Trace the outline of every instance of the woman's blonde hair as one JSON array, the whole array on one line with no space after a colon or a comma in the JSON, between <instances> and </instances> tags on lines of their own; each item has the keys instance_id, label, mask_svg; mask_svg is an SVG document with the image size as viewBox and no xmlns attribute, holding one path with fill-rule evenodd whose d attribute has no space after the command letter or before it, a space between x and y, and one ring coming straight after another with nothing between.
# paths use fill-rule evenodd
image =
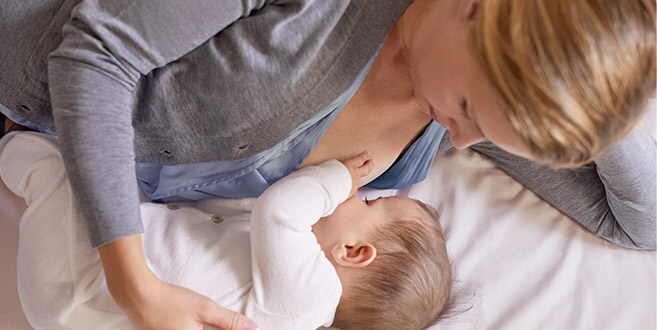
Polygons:
<instances>
[{"instance_id":1,"label":"woman's blonde hair","mask_svg":"<svg viewBox=\"0 0 657 330\"><path fill-rule=\"evenodd\" d=\"M481 0L474 37L475 46L484 69L501 96L507 116L515 131L538 161L558 166L576 166L589 162L635 127L644 112L646 100L655 92L655 1L650 0Z\"/></svg>"},{"instance_id":2,"label":"woman's blonde hair","mask_svg":"<svg viewBox=\"0 0 657 330\"><path fill-rule=\"evenodd\" d=\"M377 249L377 257L366 269L364 276L350 288L349 295L342 297L336 312L334 326L342 330L374 330L423 329L435 323L444 316L449 316L457 298L451 295L453 278L451 264L447 255L445 240L438 222L438 214L434 209L419 201L415 201L418 207L407 210L401 210L390 215L393 219L375 233L369 240Z\"/></svg>"}]
</instances>

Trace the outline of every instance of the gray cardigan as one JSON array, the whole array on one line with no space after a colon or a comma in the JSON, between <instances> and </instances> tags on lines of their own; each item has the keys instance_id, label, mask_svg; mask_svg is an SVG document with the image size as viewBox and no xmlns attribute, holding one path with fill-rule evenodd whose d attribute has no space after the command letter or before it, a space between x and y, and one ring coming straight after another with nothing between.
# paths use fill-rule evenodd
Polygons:
<instances>
[{"instance_id":1,"label":"gray cardigan","mask_svg":"<svg viewBox=\"0 0 657 330\"><path fill-rule=\"evenodd\" d=\"M53 130L56 126L71 183L95 246L142 231L134 166L136 161L175 164L245 158L273 146L301 123L334 100L345 89L382 44L388 32L411 0L192 0L38 0L3 0L0 4L0 103L38 126ZM520 159L508 158L494 146L473 149L489 157L517 180L594 232L614 242L631 247L655 248L655 141L637 134L615 147L595 165L582 170L562 172L528 165ZM448 134L440 149L449 147Z\"/></svg>"},{"instance_id":2,"label":"gray cardigan","mask_svg":"<svg viewBox=\"0 0 657 330\"><path fill-rule=\"evenodd\" d=\"M45 1L3 0L0 44L19 46L5 48L0 55L0 103L37 125L51 129L56 125L68 172L90 229L93 245L99 245L141 230L134 171L135 161L174 164L244 158L271 147L283 139L298 125L325 107L347 88L384 41L389 30L408 4L409 0L285 0L182 1L176 0L97 0L80 2L76 0Z\"/></svg>"}]
</instances>

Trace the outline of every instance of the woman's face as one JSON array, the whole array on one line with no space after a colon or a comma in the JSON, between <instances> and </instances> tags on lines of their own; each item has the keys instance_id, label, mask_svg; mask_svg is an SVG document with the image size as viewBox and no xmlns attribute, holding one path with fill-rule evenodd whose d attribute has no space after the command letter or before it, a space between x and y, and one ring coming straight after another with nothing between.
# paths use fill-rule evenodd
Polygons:
<instances>
[{"instance_id":1,"label":"woman's face","mask_svg":"<svg viewBox=\"0 0 657 330\"><path fill-rule=\"evenodd\" d=\"M415 21L407 21L402 26L402 33L407 46L406 58L410 67L415 97L420 109L449 130L452 143L456 148L462 149L486 139L509 152L529 158L528 150L514 133L511 125L504 114L498 94L477 60L471 37L475 24L477 0L446 1L441 5L423 5L415 0L405 15L415 15Z\"/></svg>"}]
</instances>

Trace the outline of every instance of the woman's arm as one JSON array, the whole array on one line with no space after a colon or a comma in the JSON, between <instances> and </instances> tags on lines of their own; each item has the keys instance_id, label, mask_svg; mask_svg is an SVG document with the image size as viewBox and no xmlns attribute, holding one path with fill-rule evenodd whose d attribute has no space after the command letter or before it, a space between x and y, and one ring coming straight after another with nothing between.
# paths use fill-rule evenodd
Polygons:
<instances>
[{"instance_id":1,"label":"woman's arm","mask_svg":"<svg viewBox=\"0 0 657 330\"><path fill-rule=\"evenodd\" d=\"M598 232L614 238L621 241L625 238L629 238L632 244L641 249L655 250L655 236L657 216L656 204L657 194L657 179L656 175L657 167L657 143L647 132L639 128L628 137L613 146L595 162L598 174L604 186L608 205L616 219L615 223L611 220L601 224Z\"/></svg>"},{"instance_id":2,"label":"woman's arm","mask_svg":"<svg viewBox=\"0 0 657 330\"><path fill-rule=\"evenodd\" d=\"M613 146L594 163L577 169L558 169L537 165L530 161L508 153L487 142L470 147L492 161L508 174L559 210L579 223L595 234L611 242L628 248L654 250L655 244L656 202L657 194L655 179L657 169L656 158L657 147L653 138L639 127L627 138Z\"/></svg>"},{"instance_id":3,"label":"woman's arm","mask_svg":"<svg viewBox=\"0 0 657 330\"><path fill-rule=\"evenodd\" d=\"M64 37L62 42L49 58L49 85L53 111L65 164L85 216L88 220L93 245L98 246L122 237L142 231L138 212L131 111L133 99L132 93L139 79L156 68L164 66L191 51L237 20L264 5L264 1L221 1L201 0L190 2L169 0L159 1L126 1L94 0L81 2L72 12L70 21L63 28Z\"/></svg>"},{"instance_id":4,"label":"woman's arm","mask_svg":"<svg viewBox=\"0 0 657 330\"><path fill-rule=\"evenodd\" d=\"M168 0L91 0L82 2L72 12L70 21L63 28L64 38L62 43L50 56L48 65L50 96L62 153L76 198L88 225L92 246L101 247L102 262L108 274L108 287L119 303L140 327L149 328L156 324L171 326L163 323L149 323L149 317L142 315L145 310L151 312L154 318L184 316L180 313L166 313L173 302L200 297L173 290L152 291L154 286L166 286L151 275L144 262L138 235L143 231L140 219L135 169L131 115L132 92L141 76L186 54L241 17L264 5L264 1L222 1L200 0L191 2ZM142 308L138 302L151 301ZM208 313L208 309L200 308L196 311ZM164 299L160 294L172 293ZM131 308L140 308L141 315ZM227 321L224 326L235 326ZM210 320L219 316L212 314Z\"/></svg>"},{"instance_id":5,"label":"woman's arm","mask_svg":"<svg viewBox=\"0 0 657 330\"><path fill-rule=\"evenodd\" d=\"M18 269L20 274L21 302L32 325L38 328L67 328L79 326L80 319L70 318L71 314L92 319L98 324L115 320L115 313L85 309L83 304L100 290L103 278L97 254L89 246L77 203L73 203L71 190L66 176L56 141L53 137L31 132L26 132L4 137L0 146L0 175L12 192L26 200L27 208L21 219L21 233ZM105 279L112 295L133 322L143 328L166 329L190 329L209 324L222 329L256 329L255 324L239 314L221 307L208 298L182 288L165 283L156 278L145 263L140 234L135 234L102 246L98 249L105 273ZM73 265L69 260L77 260Z\"/></svg>"},{"instance_id":6,"label":"woman's arm","mask_svg":"<svg viewBox=\"0 0 657 330\"><path fill-rule=\"evenodd\" d=\"M145 262L140 234L135 234L107 244L99 248L101 259L106 277L108 288L116 302L126 313L132 322L141 328L150 329L196 329L206 324L225 330L257 330L257 325L239 313L223 308L210 299L187 289L166 283L158 279L151 271Z\"/></svg>"}]
</instances>

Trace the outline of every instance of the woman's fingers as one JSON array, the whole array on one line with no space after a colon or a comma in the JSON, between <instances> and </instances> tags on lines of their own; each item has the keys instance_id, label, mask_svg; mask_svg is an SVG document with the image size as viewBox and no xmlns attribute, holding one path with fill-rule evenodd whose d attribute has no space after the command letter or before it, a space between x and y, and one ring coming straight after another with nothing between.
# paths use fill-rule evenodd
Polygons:
<instances>
[{"instance_id":1,"label":"woman's fingers","mask_svg":"<svg viewBox=\"0 0 657 330\"><path fill-rule=\"evenodd\" d=\"M220 306L211 300L208 299L201 315L201 322L205 324L211 325L219 329L226 330L255 330L259 329L255 322L251 320L239 313L227 309Z\"/></svg>"}]
</instances>

